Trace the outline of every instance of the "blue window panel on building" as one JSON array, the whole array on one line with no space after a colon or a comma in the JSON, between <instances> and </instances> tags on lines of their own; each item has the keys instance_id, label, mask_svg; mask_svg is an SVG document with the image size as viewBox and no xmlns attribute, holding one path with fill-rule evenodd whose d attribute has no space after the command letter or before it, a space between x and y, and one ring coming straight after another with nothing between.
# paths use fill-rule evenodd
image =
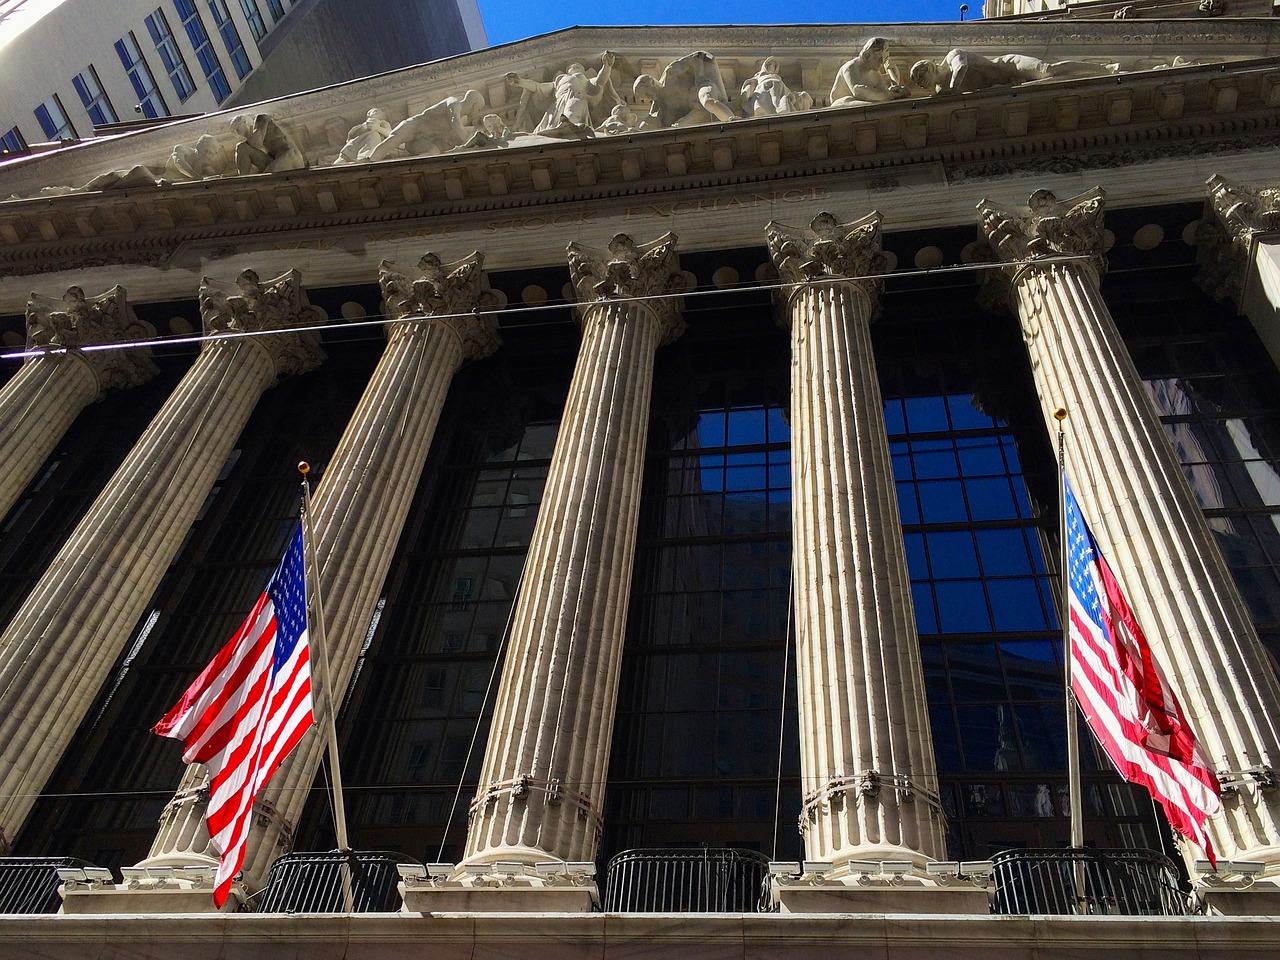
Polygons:
<instances>
[{"instance_id":1,"label":"blue window panel on building","mask_svg":"<svg viewBox=\"0 0 1280 960\"><path fill-rule=\"evenodd\" d=\"M174 4L206 78L218 103L223 101L230 95L231 90L220 62L210 42L207 32L192 0L174 0Z\"/></svg>"},{"instance_id":2,"label":"blue window panel on building","mask_svg":"<svg viewBox=\"0 0 1280 960\"><path fill-rule=\"evenodd\" d=\"M225 0L208 0L209 8L217 26L238 78L243 79L251 72L252 66L230 13Z\"/></svg>"},{"instance_id":3,"label":"blue window panel on building","mask_svg":"<svg viewBox=\"0 0 1280 960\"><path fill-rule=\"evenodd\" d=\"M118 122L118 118L100 82L93 66L89 65L85 70L72 78L72 83L94 126L98 126Z\"/></svg>"},{"instance_id":4,"label":"blue window panel on building","mask_svg":"<svg viewBox=\"0 0 1280 960\"><path fill-rule=\"evenodd\" d=\"M129 32L115 42L115 49L138 98L136 107L146 118L153 119L169 116L169 111L132 32Z\"/></svg>"},{"instance_id":5,"label":"blue window panel on building","mask_svg":"<svg viewBox=\"0 0 1280 960\"><path fill-rule=\"evenodd\" d=\"M0 136L0 153L7 154L21 154L28 152L28 147L19 129L15 126Z\"/></svg>"},{"instance_id":6,"label":"blue window panel on building","mask_svg":"<svg viewBox=\"0 0 1280 960\"><path fill-rule=\"evenodd\" d=\"M175 40L162 11L158 9L145 18L146 25L171 81L180 102L184 102L192 96L195 91L194 82L177 46Z\"/></svg>"},{"instance_id":7,"label":"blue window panel on building","mask_svg":"<svg viewBox=\"0 0 1280 960\"><path fill-rule=\"evenodd\" d=\"M57 95L54 94L34 109L34 114L44 133L51 140L73 140L78 139L75 129L66 114Z\"/></svg>"},{"instance_id":8,"label":"blue window panel on building","mask_svg":"<svg viewBox=\"0 0 1280 960\"><path fill-rule=\"evenodd\" d=\"M252 34L256 42L260 42L266 37L267 29L259 9L255 0L240 0L240 5L248 23Z\"/></svg>"}]
</instances>

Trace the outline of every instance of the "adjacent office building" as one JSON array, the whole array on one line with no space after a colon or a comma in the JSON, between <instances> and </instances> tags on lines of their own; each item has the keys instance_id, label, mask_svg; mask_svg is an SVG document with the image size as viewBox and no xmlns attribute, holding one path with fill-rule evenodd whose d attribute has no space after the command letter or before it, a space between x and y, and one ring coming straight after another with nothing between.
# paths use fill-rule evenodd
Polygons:
<instances>
[{"instance_id":1,"label":"adjacent office building","mask_svg":"<svg viewBox=\"0 0 1280 960\"><path fill-rule=\"evenodd\" d=\"M475 0L371 0L355 4L324 0L141 0L98 4L60 0L8 0L0 9L0 138L5 154L23 154L39 143L74 141L126 129L136 122L207 113L442 58L487 45Z\"/></svg>"}]
</instances>

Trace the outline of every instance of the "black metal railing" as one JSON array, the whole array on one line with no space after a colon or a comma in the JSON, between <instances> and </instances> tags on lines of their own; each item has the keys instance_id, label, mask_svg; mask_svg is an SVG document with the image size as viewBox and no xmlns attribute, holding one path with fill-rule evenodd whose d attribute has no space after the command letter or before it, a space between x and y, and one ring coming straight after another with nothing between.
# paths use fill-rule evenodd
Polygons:
<instances>
[{"instance_id":1,"label":"black metal railing","mask_svg":"<svg viewBox=\"0 0 1280 960\"><path fill-rule=\"evenodd\" d=\"M0 915L57 913L62 903L60 889L62 882L57 873L58 868L93 866L84 860L66 857L0 857Z\"/></svg>"},{"instance_id":2,"label":"black metal railing","mask_svg":"<svg viewBox=\"0 0 1280 960\"><path fill-rule=\"evenodd\" d=\"M992 857L994 891L991 910L998 914L1064 914L1180 916L1188 913L1188 899L1180 887L1178 873L1172 862L1160 853L1146 850L1031 849L1006 851Z\"/></svg>"},{"instance_id":3,"label":"black metal railing","mask_svg":"<svg viewBox=\"0 0 1280 960\"><path fill-rule=\"evenodd\" d=\"M605 912L758 912L768 871L768 858L752 850L705 849L642 849L626 851L611 858L606 871L604 906Z\"/></svg>"},{"instance_id":4,"label":"black metal railing","mask_svg":"<svg viewBox=\"0 0 1280 960\"><path fill-rule=\"evenodd\" d=\"M257 910L269 913L346 913L346 885L350 885L352 909L354 913L397 912L402 902L397 889L398 877L397 863L420 863L413 858L394 852L331 852L296 852L283 855L273 864Z\"/></svg>"}]
</instances>

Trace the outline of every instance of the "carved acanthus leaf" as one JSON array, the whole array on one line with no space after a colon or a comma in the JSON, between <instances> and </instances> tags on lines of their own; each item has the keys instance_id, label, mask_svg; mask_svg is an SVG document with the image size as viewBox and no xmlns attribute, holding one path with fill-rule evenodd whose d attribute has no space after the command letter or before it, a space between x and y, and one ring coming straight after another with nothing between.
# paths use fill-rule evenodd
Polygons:
<instances>
[{"instance_id":1,"label":"carved acanthus leaf","mask_svg":"<svg viewBox=\"0 0 1280 960\"><path fill-rule=\"evenodd\" d=\"M1207 292L1219 299L1231 298L1239 303L1242 297L1245 279L1249 271L1255 237L1264 233L1280 232L1280 190L1272 188L1253 189L1215 175L1209 178L1206 216L1197 232L1198 259L1201 269L1198 281Z\"/></svg>"},{"instance_id":2,"label":"carved acanthus leaf","mask_svg":"<svg viewBox=\"0 0 1280 960\"><path fill-rule=\"evenodd\" d=\"M571 280L580 304L585 306L605 300L644 298L644 306L659 316L663 324L663 343L673 340L683 332L684 326L677 298L691 287L689 275L681 270L676 252L676 236L669 233L648 244L637 245L631 237L619 233L610 241L607 251L592 250L575 242L568 245L567 255Z\"/></svg>"},{"instance_id":3,"label":"carved acanthus leaf","mask_svg":"<svg viewBox=\"0 0 1280 960\"><path fill-rule=\"evenodd\" d=\"M97 297L87 298L81 288L73 286L59 299L32 293L27 305L26 317L28 349L48 352L148 340L156 335L151 325L139 320L128 303L126 289L117 285ZM147 346L129 349L93 350L80 355L90 364L103 390L141 385L158 372Z\"/></svg>"},{"instance_id":4,"label":"carved acanthus leaf","mask_svg":"<svg viewBox=\"0 0 1280 960\"><path fill-rule=\"evenodd\" d=\"M858 220L843 224L829 212L820 212L805 229L770 221L765 228L770 255L781 279L788 284L800 284L816 280L841 278L858 282L873 304L883 288L882 276L887 270L887 259L881 249L881 215L875 211Z\"/></svg>"},{"instance_id":5,"label":"carved acanthus leaf","mask_svg":"<svg viewBox=\"0 0 1280 960\"><path fill-rule=\"evenodd\" d=\"M309 302L300 280L300 274L296 269L264 283L253 270L245 270L231 283L206 277L202 281L199 298L201 318L206 332L212 335L284 330L296 327L310 328L296 333L257 337L256 341L272 353L278 376L304 373L318 365L326 357L320 348L320 336L316 329L323 319L323 313Z\"/></svg>"},{"instance_id":6,"label":"carved acanthus leaf","mask_svg":"<svg viewBox=\"0 0 1280 960\"><path fill-rule=\"evenodd\" d=\"M979 206L980 233L1001 261L1016 267L1039 260L1066 257L1085 257L1100 277L1105 270L1103 216L1105 195L1100 187L1061 202L1049 190L1039 190L1031 195L1026 216L1005 211L984 200Z\"/></svg>"},{"instance_id":7,"label":"carved acanthus leaf","mask_svg":"<svg viewBox=\"0 0 1280 960\"><path fill-rule=\"evenodd\" d=\"M478 251L447 265L434 253L428 253L421 258L414 274L402 272L395 264L384 260L380 265L379 276L385 315L394 321L415 317L443 316L463 341L465 357L476 360L494 352L501 344L492 314L507 305L503 292L490 288L483 268L484 256Z\"/></svg>"}]
</instances>

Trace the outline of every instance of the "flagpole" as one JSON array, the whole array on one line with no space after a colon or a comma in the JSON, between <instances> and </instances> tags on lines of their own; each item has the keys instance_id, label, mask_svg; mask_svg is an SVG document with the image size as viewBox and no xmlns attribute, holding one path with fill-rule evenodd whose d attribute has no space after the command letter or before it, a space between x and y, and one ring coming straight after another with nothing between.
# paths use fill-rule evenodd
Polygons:
<instances>
[{"instance_id":1,"label":"flagpole","mask_svg":"<svg viewBox=\"0 0 1280 960\"><path fill-rule=\"evenodd\" d=\"M1059 494L1059 523L1061 586L1061 621L1064 664L1064 693L1068 762L1068 793L1070 809L1070 847L1074 850L1083 849L1084 837L1077 707L1072 686L1072 645L1070 631L1069 549L1067 540L1066 503L1065 442L1064 422L1068 415L1065 408L1057 407L1052 415L1058 422L1058 462L1060 475ZM1084 898L1083 872L1082 865L1078 864L1075 871L1077 900Z\"/></svg>"},{"instance_id":2,"label":"flagpole","mask_svg":"<svg viewBox=\"0 0 1280 960\"><path fill-rule=\"evenodd\" d=\"M322 695L325 733L328 747L334 808L335 835L339 851L345 854L350 851L347 829L336 725L336 706L329 667L319 569L311 524L312 507L308 477L311 465L306 461L300 461L297 468L302 477L303 513L303 535L307 565L311 571L311 587L314 591L314 628L311 632L311 648L318 653L315 659L318 670L318 685ZM353 893L348 873L343 869L344 897L348 914L353 912Z\"/></svg>"}]
</instances>

